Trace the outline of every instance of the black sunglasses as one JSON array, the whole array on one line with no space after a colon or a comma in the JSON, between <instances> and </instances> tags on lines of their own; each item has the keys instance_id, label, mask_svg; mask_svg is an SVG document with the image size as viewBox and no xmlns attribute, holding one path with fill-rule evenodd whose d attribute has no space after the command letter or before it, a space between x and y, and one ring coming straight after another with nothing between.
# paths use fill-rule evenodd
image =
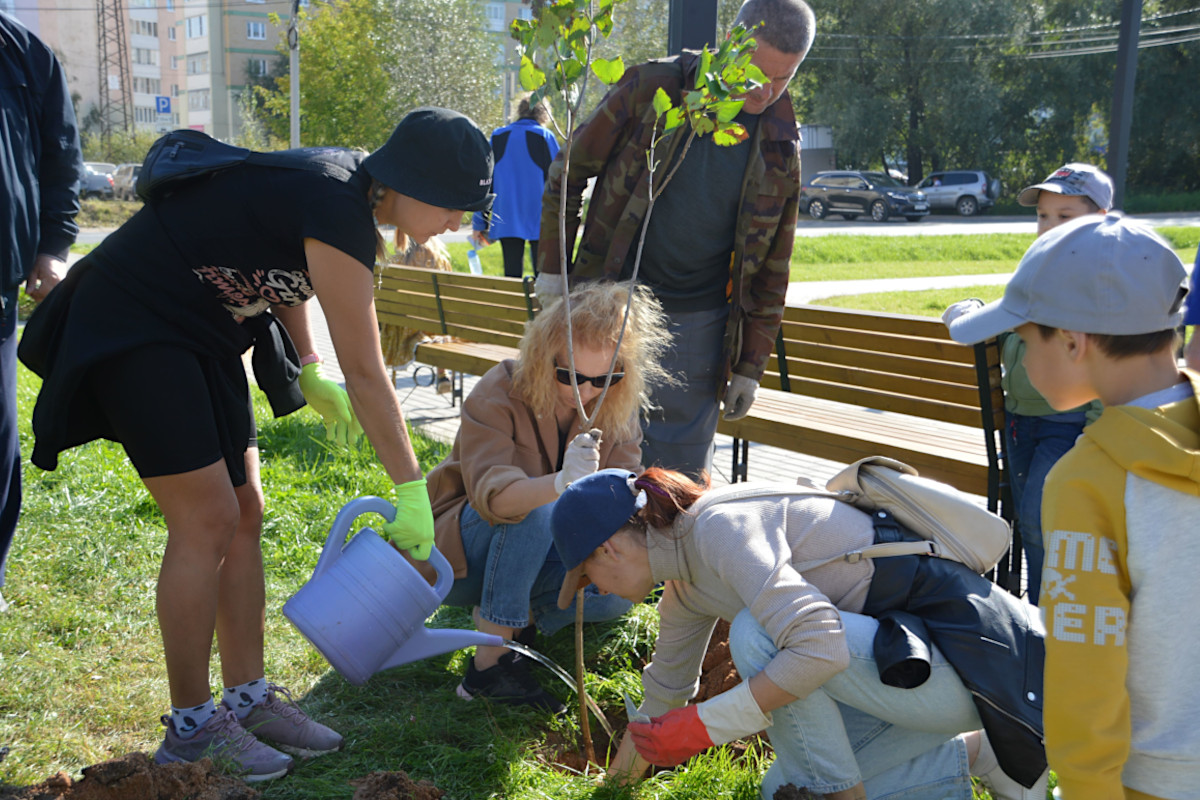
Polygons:
<instances>
[{"instance_id":1,"label":"black sunglasses","mask_svg":"<svg viewBox=\"0 0 1200 800\"><path fill-rule=\"evenodd\" d=\"M579 372L575 372L575 376L576 382L581 385L589 383L596 388L600 389L604 388L607 376L603 375L595 377L585 375ZM571 385L571 372L568 368L556 366L555 371L557 381L562 384L567 385ZM620 382L625 376L625 372L614 372L611 376L611 381L610 385L614 385Z\"/></svg>"}]
</instances>

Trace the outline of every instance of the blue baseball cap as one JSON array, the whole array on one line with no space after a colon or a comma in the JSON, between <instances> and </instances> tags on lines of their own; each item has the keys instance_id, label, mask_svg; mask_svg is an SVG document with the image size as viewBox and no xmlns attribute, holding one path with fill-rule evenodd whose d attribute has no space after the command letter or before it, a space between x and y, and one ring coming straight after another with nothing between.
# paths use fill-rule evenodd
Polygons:
<instances>
[{"instance_id":1,"label":"blue baseball cap","mask_svg":"<svg viewBox=\"0 0 1200 800\"><path fill-rule=\"evenodd\" d=\"M550 525L554 543L567 572L559 594L558 605L560 609L569 608L580 585L586 585L584 563L593 552L625 525L646 502L645 494L634 486L636 472L608 467L571 483L559 497L551 511Z\"/></svg>"}]
</instances>

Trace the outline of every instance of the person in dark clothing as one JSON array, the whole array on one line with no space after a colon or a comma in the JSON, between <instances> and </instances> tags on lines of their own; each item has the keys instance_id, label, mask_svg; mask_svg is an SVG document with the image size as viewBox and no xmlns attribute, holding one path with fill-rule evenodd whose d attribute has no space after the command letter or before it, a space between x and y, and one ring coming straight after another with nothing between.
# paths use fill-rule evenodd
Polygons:
<instances>
[{"instance_id":1,"label":"person in dark clothing","mask_svg":"<svg viewBox=\"0 0 1200 800\"><path fill-rule=\"evenodd\" d=\"M494 187L497 199L490 214L477 213L473 219L474 236L483 247L498 239L502 247L505 276L520 278L524 272L523 261L526 242L529 246L531 266L536 268L542 209L543 188L550 165L560 150L557 140L548 126L552 123L549 110L543 101L531 106L527 97L519 102L517 121L493 131L491 139L495 160Z\"/></svg>"},{"instance_id":2,"label":"person in dark clothing","mask_svg":"<svg viewBox=\"0 0 1200 800\"><path fill-rule=\"evenodd\" d=\"M264 500L243 353L253 344L256 378L278 416L308 403L323 417L330 438L345 442L364 431L396 488L396 516L381 531L417 559L429 558L434 521L423 478L382 356L373 298L375 259L387 256L377 226L391 224L418 243L458 226L463 213L488 207L493 156L486 136L469 118L444 108L419 108L406 115L384 145L370 155L329 146L285 152L290 165L241 164L188 182L143 208L79 263L29 322L19 350L23 362L45 379L34 412L34 465L54 470L61 451L100 437L120 442L165 517L167 538L156 598L172 704L157 762L189 762L207 756L235 767L249 782L278 777L291 770L292 759L259 739L306 757L341 749L343 737L304 715L286 692L264 678L265 584L260 542ZM304 303L314 296L320 301L349 391L323 377ZM208 667L214 632L218 640L224 689L219 703L212 697Z\"/></svg>"},{"instance_id":3,"label":"person in dark clothing","mask_svg":"<svg viewBox=\"0 0 1200 800\"><path fill-rule=\"evenodd\" d=\"M64 276L66 255L78 231L74 218L79 209L78 194L83 166L75 115L60 62L46 45L13 18L0 11L0 137L0 157L5 165L0 174L3 190L0 194L0 272L4 281L0 291L0 517L0 588L4 586L7 557L21 508L21 458L18 440L16 394L17 342L16 329L19 289L23 283L28 296L40 302ZM0 594L0 613L8 607Z\"/></svg>"}]
</instances>

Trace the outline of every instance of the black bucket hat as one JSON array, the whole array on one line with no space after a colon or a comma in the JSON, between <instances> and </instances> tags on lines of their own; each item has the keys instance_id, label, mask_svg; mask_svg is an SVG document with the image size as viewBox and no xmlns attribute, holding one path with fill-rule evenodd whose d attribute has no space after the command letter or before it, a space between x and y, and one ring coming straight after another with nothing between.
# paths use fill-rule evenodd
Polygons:
<instances>
[{"instance_id":1,"label":"black bucket hat","mask_svg":"<svg viewBox=\"0 0 1200 800\"><path fill-rule=\"evenodd\" d=\"M470 118L458 112L438 107L422 107L412 111L405 116L384 145L369 155L362 163L371 176L393 190L436 207L469 211L487 211L496 196L490 191L492 183L493 157L489 139Z\"/></svg>"}]
</instances>

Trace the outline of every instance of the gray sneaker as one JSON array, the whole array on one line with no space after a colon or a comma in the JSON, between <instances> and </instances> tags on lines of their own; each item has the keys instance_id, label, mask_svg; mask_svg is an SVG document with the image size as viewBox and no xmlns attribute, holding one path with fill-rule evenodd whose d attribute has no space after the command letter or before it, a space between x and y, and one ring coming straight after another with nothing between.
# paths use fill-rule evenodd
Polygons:
<instances>
[{"instance_id":1,"label":"gray sneaker","mask_svg":"<svg viewBox=\"0 0 1200 800\"><path fill-rule=\"evenodd\" d=\"M170 715L164 715L161 720L166 729L165 739L156 752L154 759L156 763L193 762L205 757L211 758L217 767L250 783L272 779L291 773L293 766L292 758L259 741L245 730L231 709L218 707L216 714L189 739L179 737Z\"/></svg>"},{"instance_id":2,"label":"gray sneaker","mask_svg":"<svg viewBox=\"0 0 1200 800\"><path fill-rule=\"evenodd\" d=\"M240 721L241 725L255 736L269 741L280 749L297 756L306 758L338 751L343 747L344 739L340 734L308 717L298 706L287 689L274 684L269 684L265 701L253 708L249 715Z\"/></svg>"}]
</instances>

